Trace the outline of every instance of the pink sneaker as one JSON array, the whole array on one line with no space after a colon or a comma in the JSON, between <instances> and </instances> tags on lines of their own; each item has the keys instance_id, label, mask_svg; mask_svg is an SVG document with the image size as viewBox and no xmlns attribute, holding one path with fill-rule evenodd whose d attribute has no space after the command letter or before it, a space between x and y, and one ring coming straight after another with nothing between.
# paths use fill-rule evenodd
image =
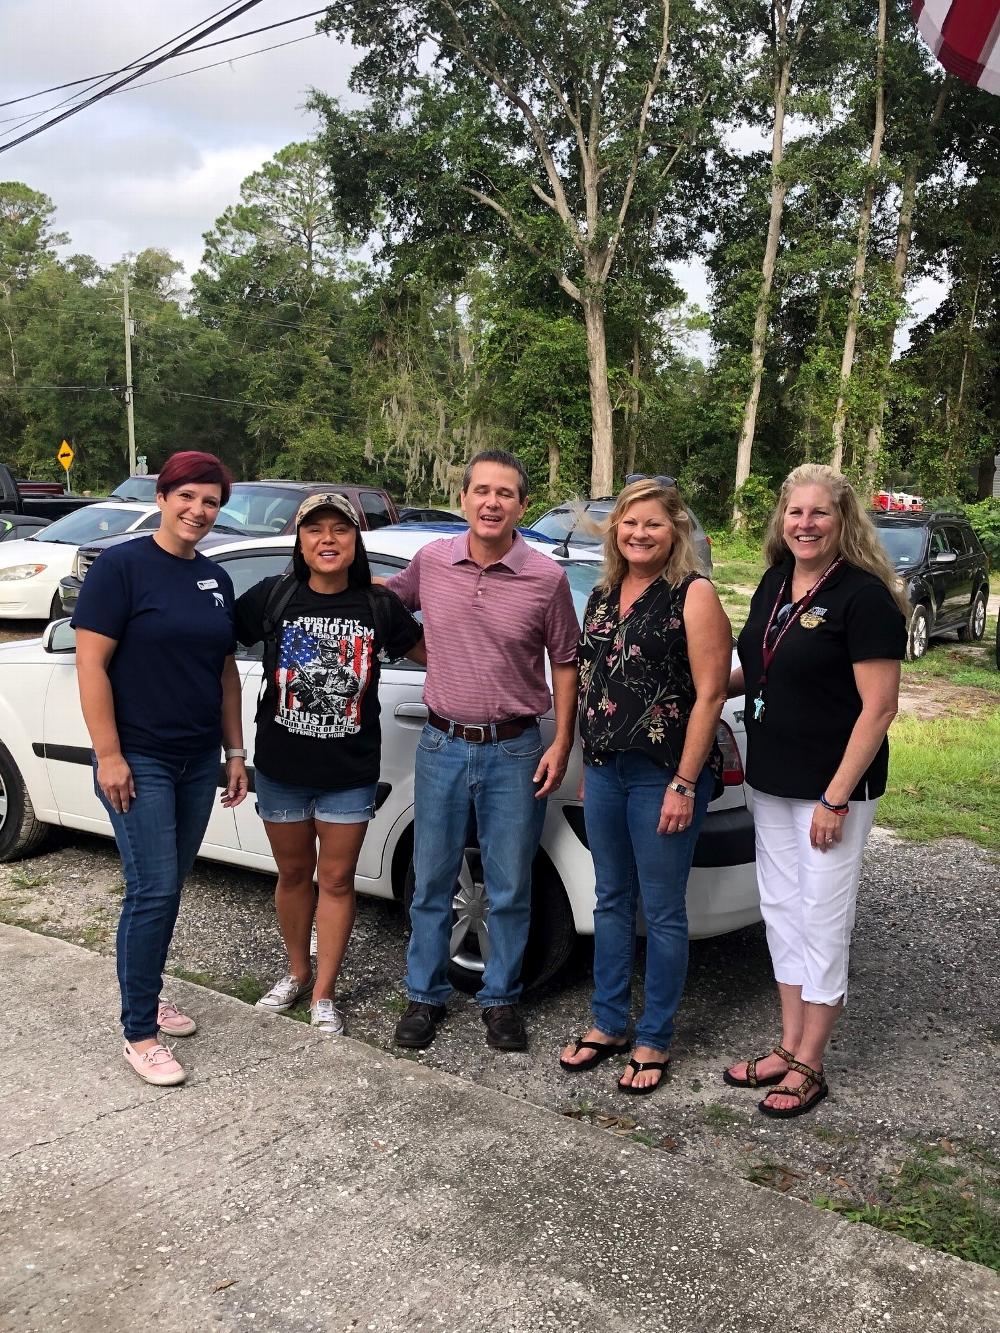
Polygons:
<instances>
[{"instance_id":1,"label":"pink sneaker","mask_svg":"<svg viewBox=\"0 0 1000 1333\"><path fill-rule=\"evenodd\" d=\"M171 1086L183 1083L186 1077L185 1071L167 1046L158 1045L142 1052L134 1050L127 1041L124 1047L124 1058L133 1070L147 1083L157 1086Z\"/></svg>"},{"instance_id":2,"label":"pink sneaker","mask_svg":"<svg viewBox=\"0 0 1000 1333\"><path fill-rule=\"evenodd\" d=\"M171 1037L184 1037L192 1035L197 1031L197 1025L194 1019L180 1010L177 1006L168 1000L163 999L159 1000L157 1024L159 1029Z\"/></svg>"}]
</instances>

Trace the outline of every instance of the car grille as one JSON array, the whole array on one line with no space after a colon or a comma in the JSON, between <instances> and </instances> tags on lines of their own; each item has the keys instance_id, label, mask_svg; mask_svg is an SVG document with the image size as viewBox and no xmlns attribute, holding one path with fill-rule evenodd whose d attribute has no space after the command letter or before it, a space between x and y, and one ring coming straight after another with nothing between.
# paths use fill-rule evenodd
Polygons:
<instances>
[{"instance_id":1,"label":"car grille","mask_svg":"<svg viewBox=\"0 0 1000 1333\"><path fill-rule=\"evenodd\" d=\"M77 579L82 581L85 577L88 571L100 554L100 551L81 549L78 550L74 559L73 574Z\"/></svg>"}]
</instances>

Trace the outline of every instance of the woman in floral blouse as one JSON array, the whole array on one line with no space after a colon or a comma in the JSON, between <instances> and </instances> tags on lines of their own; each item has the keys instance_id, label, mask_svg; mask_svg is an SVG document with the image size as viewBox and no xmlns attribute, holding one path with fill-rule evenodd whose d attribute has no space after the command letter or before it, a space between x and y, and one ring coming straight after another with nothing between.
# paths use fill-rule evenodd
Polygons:
<instances>
[{"instance_id":1,"label":"woman in floral blouse","mask_svg":"<svg viewBox=\"0 0 1000 1333\"><path fill-rule=\"evenodd\" d=\"M675 487L645 478L626 486L607 522L604 540L605 570L587 605L580 647L580 722L585 766L584 805L587 833L596 873L593 1027L563 1051L560 1063L568 1071L583 1071L627 1050L637 905L640 895L647 928L645 1008L635 1027L635 1052L617 1085L623 1093L652 1094L662 1079L686 975L688 948L686 886L698 833L709 801L721 790L722 759L714 737L727 690L731 661L731 628L711 581L700 574L688 517Z\"/></svg>"}]
</instances>

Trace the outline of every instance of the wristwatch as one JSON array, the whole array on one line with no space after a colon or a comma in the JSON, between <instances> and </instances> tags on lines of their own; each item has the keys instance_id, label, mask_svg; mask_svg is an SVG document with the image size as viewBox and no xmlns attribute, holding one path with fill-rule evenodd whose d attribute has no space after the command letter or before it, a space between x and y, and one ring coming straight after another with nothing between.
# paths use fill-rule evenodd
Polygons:
<instances>
[{"instance_id":1,"label":"wristwatch","mask_svg":"<svg viewBox=\"0 0 1000 1333\"><path fill-rule=\"evenodd\" d=\"M240 759L245 760L247 757L247 752L245 748L240 748L235 747L225 749L224 754L227 761L234 759Z\"/></svg>"},{"instance_id":2,"label":"wristwatch","mask_svg":"<svg viewBox=\"0 0 1000 1333\"><path fill-rule=\"evenodd\" d=\"M668 785L668 789L674 791L684 797L694 800L696 794L694 789L676 780L672 780Z\"/></svg>"}]
</instances>

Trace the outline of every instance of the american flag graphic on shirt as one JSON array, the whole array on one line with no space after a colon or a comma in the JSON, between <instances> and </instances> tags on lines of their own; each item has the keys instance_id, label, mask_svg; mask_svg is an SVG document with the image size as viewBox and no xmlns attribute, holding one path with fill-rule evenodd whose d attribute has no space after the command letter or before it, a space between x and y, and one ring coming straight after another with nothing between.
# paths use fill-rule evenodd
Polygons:
<instances>
[{"instance_id":1,"label":"american flag graphic on shirt","mask_svg":"<svg viewBox=\"0 0 1000 1333\"><path fill-rule=\"evenodd\" d=\"M340 738L360 732L363 698L370 682L374 648L374 631L357 620L351 619L303 616L283 625L276 675L278 688L276 722L291 733L316 738Z\"/></svg>"}]
</instances>

